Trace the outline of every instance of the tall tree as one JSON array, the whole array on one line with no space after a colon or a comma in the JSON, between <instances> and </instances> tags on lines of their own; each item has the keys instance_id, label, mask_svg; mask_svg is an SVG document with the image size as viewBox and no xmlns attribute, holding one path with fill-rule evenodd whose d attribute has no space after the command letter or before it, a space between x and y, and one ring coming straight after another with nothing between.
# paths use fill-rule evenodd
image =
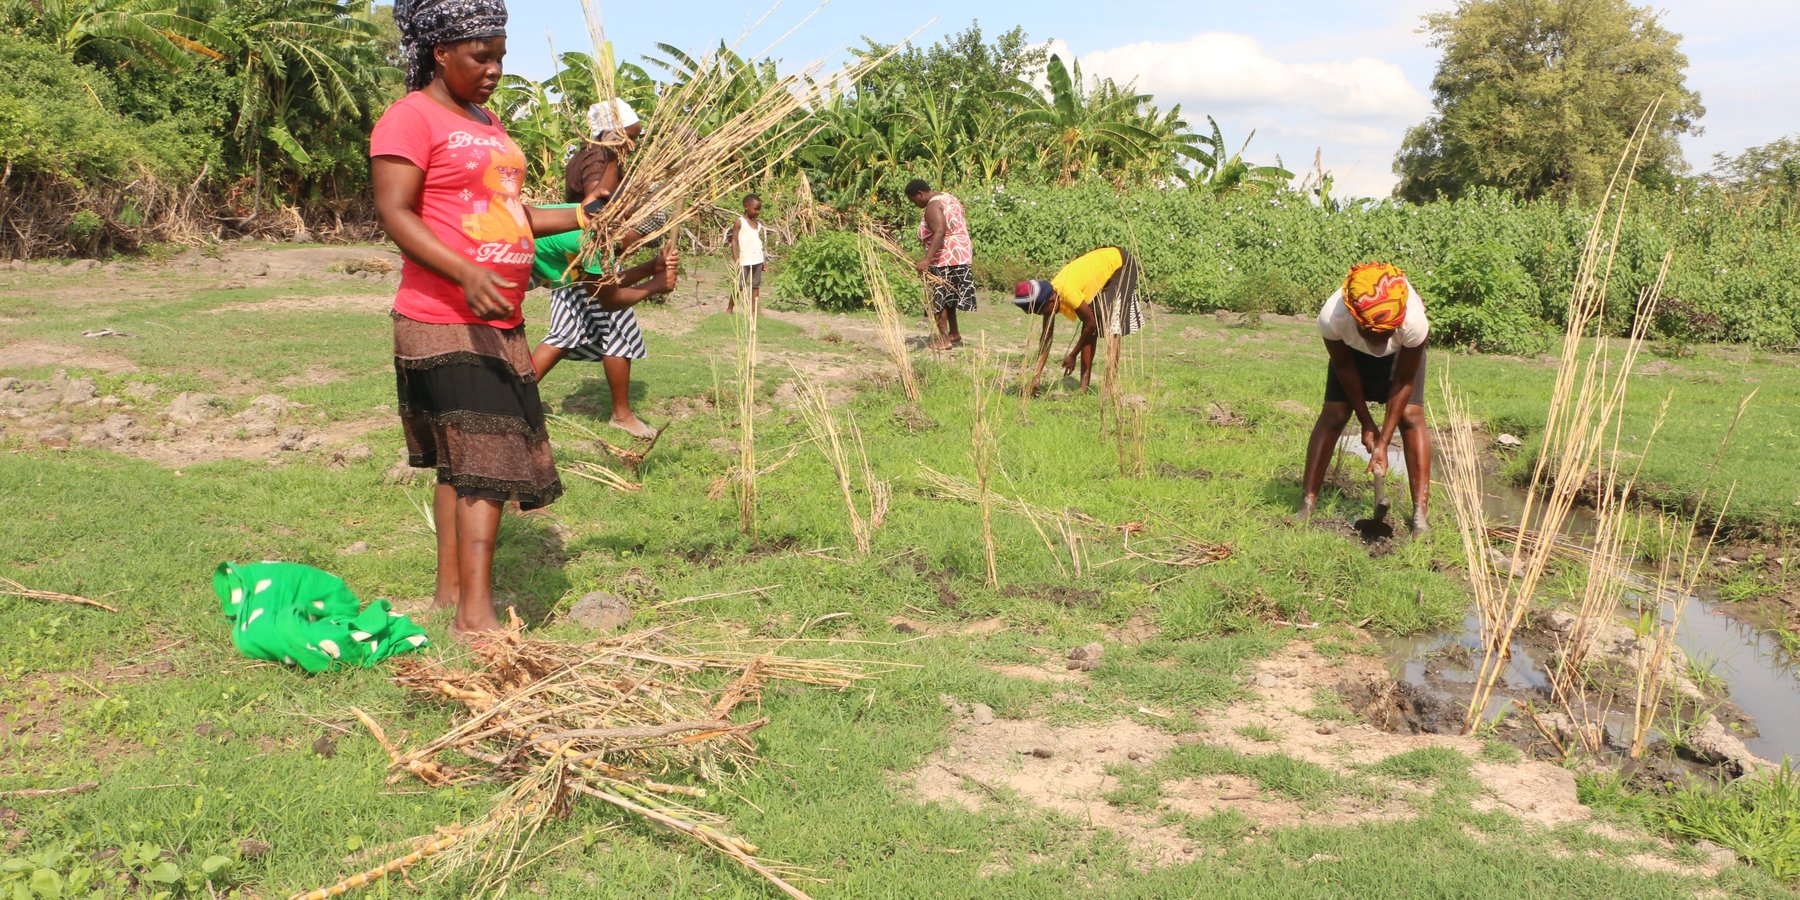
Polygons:
<instances>
[{"instance_id":1,"label":"tall tree","mask_svg":"<svg viewBox=\"0 0 1800 900\"><path fill-rule=\"evenodd\" d=\"M1436 114L1409 131L1395 163L1398 197L1415 201L1459 196L1474 186L1497 186L1527 198L1547 196L1567 201L1597 196L1605 187L1627 139L1648 107L1661 97L1638 176L1647 183L1667 182L1686 168L1677 141L1679 135L1699 132L1695 123L1704 112L1698 94L1685 85L1686 56L1679 49L1680 37L1662 27L1657 13L1624 0L1460 0L1453 11L1426 15L1423 30L1444 53L1432 85Z\"/></svg>"}]
</instances>

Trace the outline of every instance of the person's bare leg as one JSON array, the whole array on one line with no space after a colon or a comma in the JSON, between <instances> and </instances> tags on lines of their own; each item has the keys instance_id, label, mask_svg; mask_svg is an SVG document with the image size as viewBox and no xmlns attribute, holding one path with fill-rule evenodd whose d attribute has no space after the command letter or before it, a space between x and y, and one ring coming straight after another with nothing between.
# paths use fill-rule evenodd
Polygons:
<instances>
[{"instance_id":1,"label":"person's bare leg","mask_svg":"<svg viewBox=\"0 0 1800 900\"><path fill-rule=\"evenodd\" d=\"M460 601L460 567L457 537L457 497L453 486L440 483L435 486L433 497L433 515L437 546L437 568L433 607L437 609L455 609Z\"/></svg>"},{"instance_id":2,"label":"person's bare leg","mask_svg":"<svg viewBox=\"0 0 1800 900\"><path fill-rule=\"evenodd\" d=\"M460 593L453 625L454 632L467 634L498 630L502 627L493 606L492 593L493 559L503 505L500 501L475 498L461 497L456 500L456 536L460 581Z\"/></svg>"},{"instance_id":3,"label":"person's bare leg","mask_svg":"<svg viewBox=\"0 0 1800 900\"><path fill-rule=\"evenodd\" d=\"M750 303L750 311L751 315L759 315L760 311L760 288L753 288L751 292Z\"/></svg>"},{"instance_id":4,"label":"person's bare leg","mask_svg":"<svg viewBox=\"0 0 1800 900\"><path fill-rule=\"evenodd\" d=\"M937 335L932 345L933 350L946 350L951 349L953 345L950 338L949 313L943 310L934 313L934 319Z\"/></svg>"},{"instance_id":5,"label":"person's bare leg","mask_svg":"<svg viewBox=\"0 0 1800 900\"><path fill-rule=\"evenodd\" d=\"M1080 373L1080 379L1079 388L1084 392L1089 390L1094 359L1096 351L1098 334L1097 330L1084 327L1077 349L1079 353Z\"/></svg>"},{"instance_id":6,"label":"person's bare leg","mask_svg":"<svg viewBox=\"0 0 1800 900\"><path fill-rule=\"evenodd\" d=\"M956 307L952 307L946 310L949 343L953 347L962 346L963 340L959 330Z\"/></svg>"},{"instance_id":7,"label":"person's bare leg","mask_svg":"<svg viewBox=\"0 0 1800 900\"><path fill-rule=\"evenodd\" d=\"M656 431L638 419L630 405L629 391L630 387L630 359L624 357L604 356L602 362L612 404L611 424L626 431L639 438L648 439L655 436ZM751 306L750 313L755 315L755 307Z\"/></svg>"},{"instance_id":8,"label":"person's bare leg","mask_svg":"<svg viewBox=\"0 0 1800 900\"><path fill-rule=\"evenodd\" d=\"M1313 512L1338 440L1351 417L1350 404L1342 402L1325 402L1309 438L1302 485L1303 493L1301 505L1294 520L1302 524L1309 520Z\"/></svg>"},{"instance_id":9,"label":"person's bare leg","mask_svg":"<svg viewBox=\"0 0 1800 900\"><path fill-rule=\"evenodd\" d=\"M1400 426L1403 451L1408 471L1413 503L1413 515L1407 524L1415 535L1428 531L1428 512L1430 488L1431 452L1430 438L1422 405L1410 404L1405 407Z\"/></svg>"},{"instance_id":10,"label":"person's bare leg","mask_svg":"<svg viewBox=\"0 0 1800 900\"><path fill-rule=\"evenodd\" d=\"M547 374L566 354L566 350L541 342L532 352L532 359L536 379L541 382Z\"/></svg>"}]
</instances>

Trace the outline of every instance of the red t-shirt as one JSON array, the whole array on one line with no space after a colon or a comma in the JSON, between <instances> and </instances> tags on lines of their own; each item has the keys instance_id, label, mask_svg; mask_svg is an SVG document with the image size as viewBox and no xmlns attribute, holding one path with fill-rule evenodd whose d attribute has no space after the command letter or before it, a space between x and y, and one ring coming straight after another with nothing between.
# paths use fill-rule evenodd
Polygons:
<instances>
[{"instance_id":1,"label":"red t-shirt","mask_svg":"<svg viewBox=\"0 0 1800 900\"><path fill-rule=\"evenodd\" d=\"M468 306L460 285L407 258L393 308L404 317L427 323L479 323L507 329L522 324L521 306L529 283L535 252L529 221L519 195L525 173L525 158L498 122L478 123L446 108L421 92L413 92L389 107L374 126L370 144L370 157L395 156L419 166L426 173L416 211L440 241L465 257L493 271L516 286L502 292L514 309L507 319L482 320Z\"/></svg>"}]
</instances>

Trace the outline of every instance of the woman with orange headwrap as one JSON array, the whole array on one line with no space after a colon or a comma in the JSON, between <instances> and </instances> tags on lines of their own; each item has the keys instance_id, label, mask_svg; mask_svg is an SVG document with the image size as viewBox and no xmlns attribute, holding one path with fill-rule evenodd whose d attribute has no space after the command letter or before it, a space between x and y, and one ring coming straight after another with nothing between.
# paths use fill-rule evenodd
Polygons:
<instances>
[{"instance_id":1,"label":"woman with orange headwrap","mask_svg":"<svg viewBox=\"0 0 1800 900\"><path fill-rule=\"evenodd\" d=\"M1422 407L1428 325L1422 300L1398 267L1374 261L1352 267L1341 289L1326 301L1317 323L1330 359L1323 407L1309 439L1303 482L1303 496L1298 519L1304 522L1313 512L1334 447L1353 414L1361 425L1362 443L1371 453L1370 473L1385 474L1389 444L1396 429L1401 433L1414 506L1409 525L1414 534L1425 531L1430 483L1430 445ZM1369 401L1385 404L1384 419L1378 427L1368 408Z\"/></svg>"}]
</instances>

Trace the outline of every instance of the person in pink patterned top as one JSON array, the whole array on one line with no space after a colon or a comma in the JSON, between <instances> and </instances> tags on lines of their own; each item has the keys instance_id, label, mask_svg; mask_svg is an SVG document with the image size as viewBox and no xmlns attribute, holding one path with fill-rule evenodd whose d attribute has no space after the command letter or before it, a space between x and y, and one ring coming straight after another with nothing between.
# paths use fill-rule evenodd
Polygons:
<instances>
[{"instance_id":1,"label":"person in pink patterned top","mask_svg":"<svg viewBox=\"0 0 1800 900\"><path fill-rule=\"evenodd\" d=\"M947 350L962 345L956 313L974 311L977 305L972 269L972 244L962 204L954 195L932 190L924 179L914 179L906 187L907 198L915 205L924 210L919 234L927 252L915 267L926 276L931 293L931 305L938 333L932 347L937 350Z\"/></svg>"}]
</instances>

